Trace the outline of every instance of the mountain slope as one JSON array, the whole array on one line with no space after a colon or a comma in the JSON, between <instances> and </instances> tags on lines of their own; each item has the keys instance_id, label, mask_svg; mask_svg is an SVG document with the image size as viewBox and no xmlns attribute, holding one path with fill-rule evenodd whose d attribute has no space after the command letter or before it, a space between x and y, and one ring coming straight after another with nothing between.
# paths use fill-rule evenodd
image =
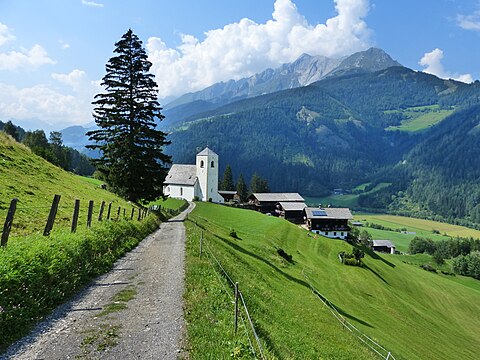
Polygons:
<instances>
[{"instance_id":1,"label":"mountain slope","mask_svg":"<svg viewBox=\"0 0 480 360\"><path fill-rule=\"evenodd\" d=\"M311 56L305 53L292 63L285 64L276 69L269 69L248 78L217 83L200 91L186 94L166 105L165 110L166 120L160 125L165 128L169 128L185 119L178 117L178 111L174 108L189 104L190 113L199 104L197 114L205 110L205 103L209 103L211 108L216 107L242 99L308 85L323 78L353 72L357 73L372 72L394 66L401 66L381 49L372 48L341 59L332 59L322 56Z\"/></svg>"}]
</instances>

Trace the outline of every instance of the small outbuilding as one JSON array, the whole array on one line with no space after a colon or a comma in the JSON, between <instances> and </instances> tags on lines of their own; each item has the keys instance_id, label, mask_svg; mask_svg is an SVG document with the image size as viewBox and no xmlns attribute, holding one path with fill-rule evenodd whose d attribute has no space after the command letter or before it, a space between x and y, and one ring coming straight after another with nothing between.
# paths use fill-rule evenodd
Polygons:
<instances>
[{"instance_id":1,"label":"small outbuilding","mask_svg":"<svg viewBox=\"0 0 480 360\"><path fill-rule=\"evenodd\" d=\"M375 251L393 254L395 254L395 245L389 240L373 240L373 242L372 249Z\"/></svg>"},{"instance_id":2,"label":"small outbuilding","mask_svg":"<svg viewBox=\"0 0 480 360\"><path fill-rule=\"evenodd\" d=\"M275 211L278 216L297 224L303 223L303 211L308 206L303 202L277 202Z\"/></svg>"},{"instance_id":3,"label":"small outbuilding","mask_svg":"<svg viewBox=\"0 0 480 360\"><path fill-rule=\"evenodd\" d=\"M331 238L335 238L346 239L350 228L348 225L349 220L353 219L353 216L348 208L306 208L304 210L307 228L312 232Z\"/></svg>"},{"instance_id":4,"label":"small outbuilding","mask_svg":"<svg viewBox=\"0 0 480 360\"><path fill-rule=\"evenodd\" d=\"M293 202L304 203L305 201L301 195L297 193L254 193L249 196L248 200L251 205L255 206L256 210L265 213L274 213L276 209L276 204L280 202Z\"/></svg>"},{"instance_id":5,"label":"small outbuilding","mask_svg":"<svg viewBox=\"0 0 480 360\"><path fill-rule=\"evenodd\" d=\"M225 202L238 202L240 201L240 197L237 191L233 191L219 190L218 192L223 198Z\"/></svg>"}]
</instances>

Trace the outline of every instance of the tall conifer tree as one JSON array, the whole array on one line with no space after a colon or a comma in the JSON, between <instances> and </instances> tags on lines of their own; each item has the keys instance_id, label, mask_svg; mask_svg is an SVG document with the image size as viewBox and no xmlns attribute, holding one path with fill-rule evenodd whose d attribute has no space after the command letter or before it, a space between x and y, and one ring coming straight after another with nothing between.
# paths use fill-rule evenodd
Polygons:
<instances>
[{"instance_id":1,"label":"tall conifer tree","mask_svg":"<svg viewBox=\"0 0 480 360\"><path fill-rule=\"evenodd\" d=\"M230 165L227 165L227 166L224 173L222 182L221 183L221 190L223 190L230 191L235 190L235 183L234 185L232 170Z\"/></svg>"},{"instance_id":2,"label":"tall conifer tree","mask_svg":"<svg viewBox=\"0 0 480 360\"><path fill-rule=\"evenodd\" d=\"M166 134L156 129L155 119L162 120L161 107L157 100L158 87L154 79L154 75L149 73L152 63L148 61L146 53L139 38L129 29L115 45L114 56L106 63L106 74L101 81L106 92L96 95L93 104L95 106L93 115L99 129L86 133L94 143L86 147L100 150L101 154L100 158L95 161L97 168L114 192L134 202L145 202L159 197L162 193L162 186L166 173L166 165L170 163L170 157L163 153L163 147L169 143L166 139Z\"/></svg>"}]
</instances>

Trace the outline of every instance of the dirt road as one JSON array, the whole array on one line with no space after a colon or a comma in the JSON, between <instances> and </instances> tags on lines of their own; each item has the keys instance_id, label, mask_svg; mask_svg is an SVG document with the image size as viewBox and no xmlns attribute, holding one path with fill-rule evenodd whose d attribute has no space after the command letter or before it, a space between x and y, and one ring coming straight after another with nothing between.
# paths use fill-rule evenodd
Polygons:
<instances>
[{"instance_id":1,"label":"dirt road","mask_svg":"<svg viewBox=\"0 0 480 360\"><path fill-rule=\"evenodd\" d=\"M162 225L155 233L144 239L138 247L117 262L112 270L99 278L70 302L59 307L47 320L42 323L27 337L12 346L0 359L174 359L186 357L181 348L185 330L182 310L183 302L185 239L185 228L182 221L193 206L191 205L186 211Z\"/></svg>"}]
</instances>

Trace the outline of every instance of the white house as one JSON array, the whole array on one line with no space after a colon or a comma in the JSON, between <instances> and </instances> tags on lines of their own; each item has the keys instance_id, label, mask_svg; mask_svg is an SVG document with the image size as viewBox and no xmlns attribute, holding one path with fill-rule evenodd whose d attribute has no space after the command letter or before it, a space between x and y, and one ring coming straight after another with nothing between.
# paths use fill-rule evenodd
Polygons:
<instances>
[{"instance_id":1,"label":"white house","mask_svg":"<svg viewBox=\"0 0 480 360\"><path fill-rule=\"evenodd\" d=\"M223 203L224 199L218 192L218 155L207 147L196 155L196 165L191 165L173 164L166 177L163 190L164 195L176 198L181 198L191 202L196 197L202 201L210 201L218 203Z\"/></svg>"}]
</instances>

